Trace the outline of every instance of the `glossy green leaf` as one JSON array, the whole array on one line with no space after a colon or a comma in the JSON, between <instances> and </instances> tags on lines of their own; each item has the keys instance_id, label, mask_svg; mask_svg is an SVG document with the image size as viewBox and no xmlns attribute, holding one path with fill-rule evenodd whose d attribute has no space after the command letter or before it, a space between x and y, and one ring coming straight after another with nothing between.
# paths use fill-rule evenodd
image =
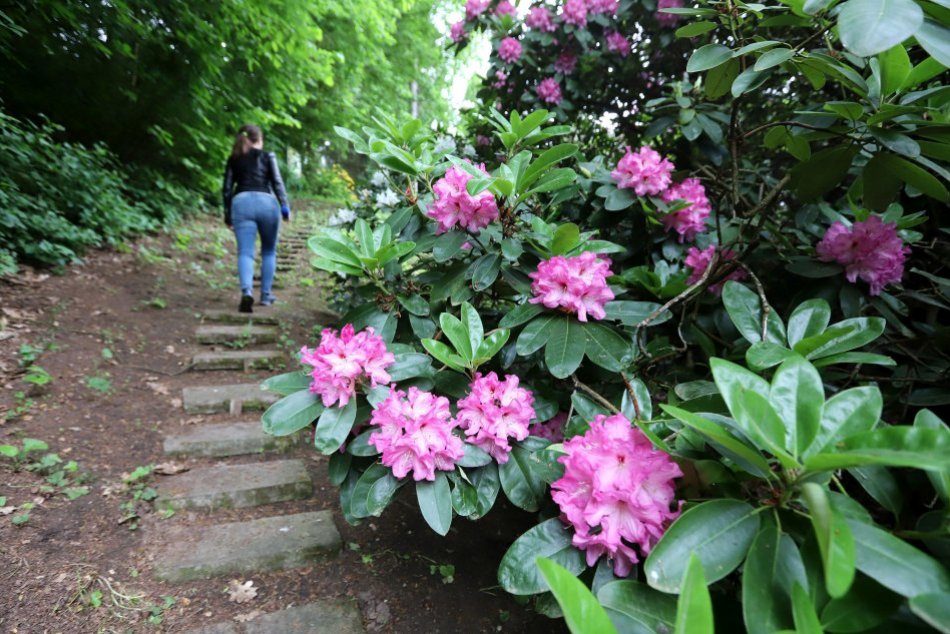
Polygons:
<instances>
[{"instance_id":1,"label":"glossy green leaf","mask_svg":"<svg viewBox=\"0 0 950 634\"><path fill-rule=\"evenodd\" d=\"M317 422L314 437L315 448L322 453L328 455L338 451L352 429L355 421L357 409L356 404L356 398L351 398L345 407L329 407L324 409Z\"/></svg>"},{"instance_id":2,"label":"glossy green leaf","mask_svg":"<svg viewBox=\"0 0 950 634\"><path fill-rule=\"evenodd\" d=\"M590 322L582 325L586 341L585 352L587 357L594 363L612 372L620 372L624 366L623 360L628 353L632 344L621 336L613 329L602 324Z\"/></svg>"},{"instance_id":3,"label":"glossy green leaf","mask_svg":"<svg viewBox=\"0 0 950 634\"><path fill-rule=\"evenodd\" d=\"M322 414L324 408L318 397L307 390L302 390L289 395L276 402L267 409L262 417L263 431L276 436L285 436L293 433L308 426Z\"/></svg>"},{"instance_id":4,"label":"glossy green leaf","mask_svg":"<svg viewBox=\"0 0 950 634\"><path fill-rule=\"evenodd\" d=\"M416 490L417 500L423 517L432 529L438 534L443 536L447 534L451 526L453 513L451 493L446 475L441 471L436 471L434 481L421 481L416 483Z\"/></svg>"},{"instance_id":5,"label":"glossy green leaf","mask_svg":"<svg viewBox=\"0 0 950 634\"><path fill-rule=\"evenodd\" d=\"M730 435L724 428L694 413L671 406L660 404L662 409L702 435L708 441L727 457L736 462L743 468L758 477L767 478L771 477L771 470L769 464L758 451Z\"/></svg>"},{"instance_id":6,"label":"glossy green leaf","mask_svg":"<svg viewBox=\"0 0 950 634\"><path fill-rule=\"evenodd\" d=\"M816 359L852 350L867 344L876 339L882 334L886 323L884 319L875 317L845 319L833 325L820 334L804 338L793 346L794 350L808 359Z\"/></svg>"},{"instance_id":7,"label":"glossy green leaf","mask_svg":"<svg viewBox=\"0 0 950 634\"><path fill-rule=\"evenodd\" d=\"M518 355L523 356L530 355L546 345L554 329L559 317L553 314L543 314L527 324L522 331L516 341L516 348Z\"/></svg>"},{"instance_id":8,"label":"glossy green leaf","mask_svg":"<svg viewBox=\"0 0 950 634\"><path fill-rule=\"evenodd\" d=\"M500 351L508 341L510 335L510 331L506 329L500 329L494 331L485 338L478 347L475 352L475 363L479 365L488 361Z\"/></svg>"},{"instance_id":9,"label":"glossy green leaf","mask_svg":"<svg viewBox=\"0 0 950 634\"><path fill-rule=\"evenodd\" d=\"M950 592L917 595L909 601L910 610L929 625L943 634L950 634Z\"/></svg>"},{"instance_id":10,"label":"glossy green leaf","mask_svg":"<svg viewBox=\"0 0 950 634\"><path fill-rule=\"evenodd\" d=\"M781 364L773 376L769 397L769 401L785 424L785 448L796 456L803 455L815 439L820 427L824 402L824 391L821 377L815 367L798 355L794 355Z\"/></svg>"},{"instance_id":11,"label":"glossy green leaf","mask_svg":"<svg viewBox=\"0 0 950 634\"><path fill-rule=\"evenodd\" d=\"M795 55L795 49L780 47L770 49L761 55L754 64L754 70L760 72L784 63L792 59Z\"/></svg>"},{"instance_id":12,"label":"glossy green leaf","mask_svg":"<svg viewBox=\"0 0 950 634\"><path fill-rule=\"evenodd\" d=\"M750 346L746 352L746 362L749 367L755 370L760 371L778 365L796 353L783 346L772 343L761 341Z\"/></svg>"},{"instance_id":13,"label":"glossy green leaf","mask_svg":"<svg viewBox=\"0 0 950 634\"><path fill-rule=\"evenodd\" d=\"M468 474L469 478L476 490L477 497L475 513L470 516L472 519L476 519L487 514L493 506L501 486L497 467L493 461L483 467L469 471Z\"/></svg>"},{"instance_id":14,"label":"glossy green leaf","mask_svg":"<svg viewBox=\"0 0 950 634\"><path fill-rule=\"evenodd\" d=\"M544 579L560 605L567 625L572 634L582 634L595 632L606 634L617 634L617 630L610 621L606 612L588 588L574 574L558 564L545 557L538 557L536 563Z\"/></svg>"},{"instance_id":15,"label":"glossy green leaf","mask_svg":"<svg viewBox=\"0 0 950 634\"><path fill-rule=\"evenodd\" d=\"M308 389L312 382L312 378L307 372L301 371L277 375L266 379L262 384L263 389L285 396L304 390Z\"/></svg>"},{"instance_id":16,"label":"glossy green leaf","mask_svg":"<svg viewBox=\"0 0 950 634\"><path fill-rule=\"evenodd\" d=\"M516 306L505 314L499 323L500 328L512 328L528 322L544 311L544 307L538 304L524 303Z\"/></svg>"},{"instance_id":17,"label":"glossy green leaf","mask_svg":"<svg viewBox=\"0 0 950 634\"><path fill-rule=\"evenodd\" d=\"M918 42L935 60L944 66L950 67L950 28L933 20L925 19L923 23L915 33L915 36Z\"/></svg>"},{"instance_id":18,"label":"glossy green leaf","mask_svg":"<svg viewBox=\"0 0 950 634\"><path fill-rule=\"evenodd\" d=\"M829 399L824 406L819 430L811 446L804 455L830 451L836 443L846 437L870 430L879 422L883 406L883 401L880 390L875 386L862 386L841 391Z\"/></svg>"},{"instance_id":19,"label":"glossy green leaf","mask_svg":"<svg viewBox=\"0 0 950 634\"><path fill-rule=\"evenodd\" d=\"M472 468L484 466L492 462L492 458L490 454L478 447L470 443L463 444L464 452L464 456L456 463L463 468Z\"/></svg>"},{"instance_id":20,"label":"glossy green leaf","mask_svg":"<svg viewBox=\"0 0 950 634\"><path fill-rule=\"evenodd\" d=\"M400 487L402 483L390 473L388 473L372 483L367 494L366 503L366 509L371 516L380 516L391 501L393 497Z\"/></svg>"},{"instance_id":21,"label":"glossy green leaf","mask_svg":"<svg viewBox=\"0 0 950 634\"><path fill-rule=\"evenodd\" d=\"M586 568L583 553L572 545L572 531L566 528L558 518L552 518L533 527L519 537L511 546L501 560L498 571L498 582L504 590L515 595L526 595L539 594L547 590L548 586L535 563L538 557L545 557L559 564L573 574L578 574Z\"/></svg>"},{"instance_id":22,"label":"glossy green leaf","mask_svg":"<svg viewBox=\"0 0 950 634\"><path fill-rule=\"evenodd\" d=\"M821 612L821 623L823 628L831 633L844 632L860 632L871 630L886 621L902 603L902 598L861 573L857 576L854 583L848 593L842 597L833 599L824 606Z\"/></svg>"},{"instance_id":23,"label":"glossy green leaf","mask_svg":"<svg viewBox=\"0 0 950 634\"><path fill-rule=\"evenodd\" d=\"M815 153L806 161L801 162L792 169L790 185L803 201L811 201L831 191L842 183L850 167L856 152L853 148L845 146L836 146Z\"/></svg>"},{"instance_id":24,"label":"glossy green leaf","mask_svg":"<svg viewBox=\"0 0 950 634\"><path fill-rule=\"evenodd\" d=\"M480 315L476 309L468 302L463 302L461 309L461 321L464 327L464 330L467 335L470 353L469 359L474 358L474 353L477 349L482 341L484 336L484 330Z\"/></svg>"},{"instance_id":25,"label":"glossy green leaf","mask_svg":"<svg viewBox=\"0 0 950 634\"><path fill-rule=\"evenodd\" d=\"M914 468L939 471L950 469L950 429L927 429L909 426L892 426L850 436L835 444L835 453L821 453L813 455L804 462L808 470L827 470L874 465Z\"/></svg>"},{"instance_id":26,"label":"glossy green leaf","mask_svg":"<svg viewBox=\"0 0 950 634\"><path fill-rule=\"evenodd\" d=\"M733 323L745 339L753 344L763 340L762 333L762 320L763 316L760 298L756 292L737 282L730 280L725 283L722 293L722 301ZM770 310L766 322L766 332L765 341L782 345L786 343L784 323L774 310Z\"/></svg>"},{"instance_id":27,"label":"glossy green leaf","mask_svg":"<svg viewBox=\"0 0 950 634\"><path fill-rule=\"evenodd\" d=\"M479 291L483 291L491 287L498 277L501 268L502 258L500 254L494 253L482 255L475 263L472 272L472 285L474 290Z\"/></svg>"},{"instance_id":28,"label":"glossy green leaf","mask_svg":"<svg viewBox=\"0 0 950 634\"><path fill-rule=\"evenodd\" d=\"M798 305L789 317L787 328L788 344L793 347L802 339L820 334L826 329L830 321L831 311L827 302L823 299L815 298L806 301Z\"/></svg>"},{"instance_id":29,"label":"glossy green leaf","mask_svg":"<svg viewBox=\"0 0 950 634\"><path fill-rule=\"evenodd\" d=\"M737 568L744 559L759 526L759 518L753 507L741 501L728 499L717 499L705 502L686 511L670 526L650 553L644 565L647 581L650 586L664 592L679 593L691 553L697 555L703 564L709 584L721 579Z\"/></svg>"},{"instance_id":30,"label":"glossy green leaf","mask_svg":"<svg viewBox=\"0 0 950 634\"><path fill-rule=\"evenodd\" d=\"M498 465L498 470L501 486L509 500L517 507L533 513L539 509L546 490L546 484L539 470L539 464L536 458L532 456L532 452L520 445L516 445L509 455L509 459L506 463Z\"/></svg>"},{"instance_id":31,"label":"glossy green leaf","mask_svg":"<svg viewBox=\"0 0 950 634\"><path fill-rule=\"evenodd\" d=\"M627 326L636 326L660 308L660 304L652 302L630 301L610 301L605 306L606 319L617 320ZM672 312L664 311L649 323L655 326L663 323L672 318Z\"/></svg>"},{"instance_id":32,"label":"glossy green leaf","mask_svg":"<svg viewBox=\"0 0 950 634\"><path fill-rule=\"evenodd\" d=\"M855 573L855 541L845 519L830 503L825 489L814 483L804 483L802 487L802 495L807 504L811 521L821 552L826 590L830 596L837 598L845 595L853 582Z\"/></svg>"},{"instance_id":33,"label":"glossy green leaf","mask_svg":"<svg viewBox=\"0 0 950 634\"><path fill-rule=\"evenodd\" d=\"M858 521L848 520L849 525L857 545L857 566L859 570L882 585L903 596L910 598L925 594L950 592L950 571L937 560L891 534L876 527Z\"/></svg>"},{"instance_id":34,"label":"glossy green leaf","mask_svg":"<svg viewBox=\"0 0 950 634\"><path fill-rule=\"evenodd\" d=\"M791 624L787 616L789 604L787 596L780 583L786 571L781 569L780 548L782 533L773 522L764 522L760 528L751 545L743 567L741 600L744 620L748 634L771 634L777 630L785 629Z\"/></svg>"},{"instance_id":35,"label":"glossy green leaf","mask_svg":"<svg viewBox=\"0 0 950 634\"><path fill-rule=\"evenodd\" d=\"M950 500L950 470L931 470L926 473L935 490L945 504ZM947 425L938 416L928 409L924 409L919 411L915 417L914 426L918 428L931 429L946 429Z\"/></svg>"},{"instance_id":36,"label":"glossy green leaf","mask_svg":"<svg viewBox=\"0 0 950 634\"><path fill-rule=\"evenodd\" d=\"M469 336L469 331L465 324L459 319L449 313L442 313L440 316L440 325L443 332L452 344L456 351L466 362L470 362L473 356L473 348Z\"/></svg>"},{"instance_id":37,"label":"glossy green leaf","mask_svg":"<svg viewBox=\"0 0 950 634\"><path fill-rule=\"evenodd\" d=\"M642 583L631 580L620 580L606 583L597 592L597 598L604 607L617 629L624 634L654 634L658 632L672 632L675 626L676 612L676 597L662 593Z\"/></svg>"},{"instance_id":38,"label":"glossy green leaf","mask_svg":"<svg viewBox=\"0 0 950 634\"><path fill-rule=\"evenodd\" d=\"M800 465L785 447L790 444L788 433L782 419L767 398L754 391L744 391L738 398L739 407L733 412L734 420L741 431L748 437L761 449L770 453L779 459L785 468L796 468Z\"/></svg>"},{"instance_id":39,"label":"glossy green leaf","mask_svg":"<svg viewBox=\"0 0 950 634\"><path fill-rule=\"evenodd\" d=\"M839 6L838 20L839 35L844 46L857 55L867 57L883 52L900 43L915 33L923 22L923 12L919 6L911 0L848 0Z\"/></svg>"},{"instance_id":40,"label":"glossy green leaf","mask_svg":"<svg viewBox=\"0 0 950 634\"><path fill-rule=\"evenodd\" d=\"M881 65L882 83L882 94L887 95L892 94L900 89L912 70L912 64L904 46L898 44L879 54L878 59Z\"/></svg>"},{"instance_id":41,"label":"glossy green leaf","mask_svg":"<svg viewBox=\"0 0 950 634\"><path fill-rule=\"evenodd\" d=\"M435 358L447 366L456 370L461 370L466 366L466 361L452 350L453 349L441 342L433 339L422 339L420 342L426 351Z\"/></svg>"},{"instance_id":42,"label":"glossy green leaf","mask_svg":"<svg viewBox=\"0 0 950 634\"><path fill-rule=\"evenodd\" d=\"M572 316L561 316L552 321L550 327L550 334L545 347L545 362L550 373L557 378L565 378L569 376L580 366L586 347L586 336L581 324Z\"/></svg>"},{"instance_id":43,"label":"glossy green leaf","mask_svg":"<svg viewBox=\"0 0 950 634\"><path fill-rule=\"evenodd\" d=\"M894 477L886 467L868 466L851 468L847 470L872 498L896 517L900 514L903 504L903 498L899 485Z\"/></svg>"},{"instance_id":44,"label":"glossy green leaf","mask_svg":"<svg viewBox=\"0 0 950 634\"><path fill-rule=\"evenodd\" d=\"M716 23L708 21L699 21L682 26L675 31L675 36L678 38L694 37L715 29L718 25Z\"/></svg>"},{"instance_id":45,"label":"glossy green leaf","mask_svg":"<svg viewBox=\"0 0 950 634\"><path fill-rule=\"evenodd\" d=\"M428 374L431 367L431 358L427 355L415 352L394 354L395 360L387 369L392 381L396 382Z\"/></svg>"},{"instance_id":46,"label":"glossy green leaf","mask_svg":"<svg viewBox=\"0 0 950 634\"><path fill-rule=\"evenodd\" d=\"M695 73L714 68L727 61L732 58L732 52L729 48L719 44L706 44L693 52L688 61L686 68L687 72Z\"/></svg>"},{"instance_id":47,"label":"glossy green leaf","mask_svg":"<svg viewBox=\"0 0 950 634\"><path fill-rule=\"evenodd\" d=\"M681 587L678 602L674 634L713 634L714 628L712 602L707 585L701 561L695 554L691 554Z\"/></svg>"},{"instance_id":48,"label":"glossy green leaf","mask_svg":"<svg viewBox=\"0 0 950 634\"><path fill-rule=\"evenodd\" d=\"M795 582L792 591L792 596L793 618L796 634L823 634L821 623L817 614L813 603L807 592L800 583Z\"/></svg>"}]
</instances>

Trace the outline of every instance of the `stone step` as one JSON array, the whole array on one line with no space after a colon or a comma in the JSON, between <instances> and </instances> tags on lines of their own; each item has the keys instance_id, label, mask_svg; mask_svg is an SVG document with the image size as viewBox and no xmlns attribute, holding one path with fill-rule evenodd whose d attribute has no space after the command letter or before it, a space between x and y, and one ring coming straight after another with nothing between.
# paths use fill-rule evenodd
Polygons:
<instances>
[{"instance_id":1,"label":"stone step","mask_svg":"<svg viewBox=\"0 0 950 634\"><path fill-rule=\"evenodd\" d=\"M277 325L278 321L275 316L255 313L240 313L235 310L217 309L208 309L201 314L204 321L234 324Z\"/></svg>"},{"instance_id":2,"label":"stone step","mask_svg":"<svg viewBox=\"0 0 950 634\"><path fill-rule=\"evenodd\" d=\"M274 350L229 350L227 351L209 351L196 354L192 359L193 369L201 371L210 370L242 370L246 371L262 368L266 369L278 367L287 358L282 352Z\"/></svg>"},{"instance_id":3,"label":"stone step","mask_svg":"<svg viewBox=\"0 0 950 634\"><path fill-rule=\"evenodd\" d=\"M278 340L279 331L275 326L253 325L216 325L201 325L196 328L196 338L200 344L232 344L241 343L245 345L256 345L274 343Z\"/></svg>"},{"instance_id":4,"label":"stone step","mask_svg":"<svg viewBox=\"0 0 950 634\"><path fill-rule=\"evenodd\" d=\"M171 530L163 536L166 546L156 557L153 574L162 581L180 582L209 578L213 576L263 572L304 566L339 551L341 546L341 538L329 510L283 516L269 517L250 521L221 524L202 528L186 527Z\"/></svg>"},{"instance_id":5,"label":"stone step","mask_svg":"<svg viewBox=\"0 0 950 634\"><path fill-rule=\"evenodd\" d=\"M276 437L263 431L260 420L234 423L198 425L186 432L166 437L162 446L166 454L202 457L224 457L287 450L295 444L295 436Z\"/></svg>"},{"instance_id":6,"label":"stone step","mask_svg":"<svg viewBox=\"0 0 950 634\"><path fill-rule=\"evenodd\" d=\"M258 383L198 387L184 387L182 393L183 406L186 412L198 414L208 414L222 412L231 412L236 414L244 410L262 410L280 398L278 394L263 390Z\"/></svg>"},{"instance_id":7,"label":"stone step","mask_svg":"<svg viewBox=\"0 0 950 634\"><path fill-rule=\"evenodd\" d=\"M359 608L353 600L339 599L322 599L311 603L289 608L257 617L245 623L223 622L197 630L192 630L185 634L361 634L365 633Z\"/></svg>"},{"instance_id":8,"label":"stone step","mask_svg":"<svg viewBox=\"0 0 950 634\"><path fill-rule=\"evenodd\" d=\"M242 508L305 498L312 495L312 482L304 464L301 460L278 460L251 464L219 464L211 467L195 469L160 481L157 487L156 507L162 509L191 509Z\"/></svg>"}]
</instances>

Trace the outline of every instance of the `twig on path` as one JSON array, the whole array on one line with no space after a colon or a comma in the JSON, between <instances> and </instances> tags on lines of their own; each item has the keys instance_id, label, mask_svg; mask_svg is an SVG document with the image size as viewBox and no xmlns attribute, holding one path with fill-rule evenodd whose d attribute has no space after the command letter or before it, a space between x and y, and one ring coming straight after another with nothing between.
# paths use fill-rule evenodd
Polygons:
<instances>
[{"instance_id":1,"label":"twig on path","mask_svg":"<svg viewBox=\"0 0 950 634\"><path fill-rule=\"evenodd\" d=\"M194 367L194 363L191 363L175 372L169 372L157 369L132 364L121 366L156 374L172 377L182 374L190 370Z\"/></svg>"}]
</instances>

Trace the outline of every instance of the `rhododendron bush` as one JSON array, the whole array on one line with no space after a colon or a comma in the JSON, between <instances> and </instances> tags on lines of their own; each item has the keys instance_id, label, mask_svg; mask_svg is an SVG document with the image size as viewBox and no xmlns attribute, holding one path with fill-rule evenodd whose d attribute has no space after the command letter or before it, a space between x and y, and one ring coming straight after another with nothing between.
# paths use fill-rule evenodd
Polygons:
<instances>
[{"instance_id":1,"label":"rhododendron bush","mask_svg":"<svg viewBox=\"0 0 950 634\"><path fill-rule=\"evenodd\" d=\"M492 29L498 48L488 82L495 99L466 137L435 136L421 121L379 117L359 130L337 130L371 165L370 189L309 240L313 265L333 278L341 321L301 351L302 369L264 383L284 396L262 417L266 431L282 436L312 426L314 447L326 455L345 518L352 523L380 515L398 495L414 501L426 523L442 536L457 522L518 510L538 521L512 543L499 565L499 585L579 632L758 632L947 631L950 473L950 431L936 408L950 402L946 260L947 90L941 82L943 7L905 0L926 15L913 30L888 2L877 7L896 25L887 43L842 22L869 1L774 6L661 4L580 0L532 4L469 0L450 38L463 43L475 29ZM592 49L620 70L643 66L655 98L622 107L623 126L598 132L571 105L579 88L563 78L593 72ZM594 81L583 110L623 98Z\"/></svg>"}]
</instances>

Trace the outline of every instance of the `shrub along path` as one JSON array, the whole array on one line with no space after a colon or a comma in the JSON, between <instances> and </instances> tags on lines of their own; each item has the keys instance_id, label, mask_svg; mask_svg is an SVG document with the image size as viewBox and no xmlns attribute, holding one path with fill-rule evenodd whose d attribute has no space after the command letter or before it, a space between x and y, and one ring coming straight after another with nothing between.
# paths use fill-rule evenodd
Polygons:
<instances>
[{"instance_id":1,"label":"shrub along path","mask_svg":"<svg viewBox=\"0 0 950 634\"><path fill-rule=\"evenodd\" d=\"M335 489L327 481L326 460L306 445L309 438L275 439L261 433L258 410L274 397L257 389L264 377L283 371L299 345L315 343L320 324L328 323L320 281L306 266L306 224L291 225L281 245L280 272L282 305L256 311L250 321L234 311L232 237L209 220L184 227L177 235L145 240L126 253L98 253L60 277L22 276L17 283L1 283L0 373L7 388L0 391L0 444L22 445L22 438L37 438L50 446L17 466L0 460L0 533L0 629L18 632L408 632L550 632L554 623L523 608L495 588L495 568L510 535L518 534L532 519L500 510L493 523L459 524L445 540L431 535L411 500L393 505L383 517L352 528L339 515ZM77 463L74 472L25 468L48 452ZM52 380L39 387L23 381L29 363L42 367ZM25 515L30 519L15 526L10 519Z\"/></svg>"}]
</instances>

